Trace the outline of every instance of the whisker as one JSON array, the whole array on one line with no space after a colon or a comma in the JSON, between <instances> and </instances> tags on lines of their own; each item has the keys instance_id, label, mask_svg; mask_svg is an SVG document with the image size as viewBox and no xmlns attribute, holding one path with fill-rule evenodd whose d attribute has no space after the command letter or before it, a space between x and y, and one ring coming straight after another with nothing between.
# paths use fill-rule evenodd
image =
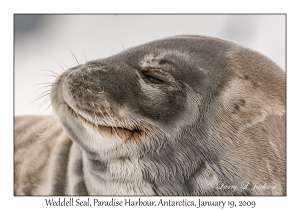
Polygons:
<instances>
[{"instance_id":1,"label":"whisker","mask_svg":"<svg viewBox=\"0 0 300 210\"><path fill-rule=\"evenodd\" d=\"M40 71L47 71L52 73L58 76L59 74L53 71L45 69L41 69Z\"/></svg>"},{"instance_id":2,"label":"whisker","mask_svg":"<svg viewBox=\"0 0 300 210\"><path fill-rule=\"evenodd\" d=\"M51 130L53 130L56 124L54 123L58 120L57 119L55 115L53 115L53 111L52 109L51 116L51 117L48 123L48 126L44 127L46 130L42 132L44 133L38 133L35 129L34 131L38 136L39 134L39 141L45 141L51 133Z\"/></svg>"},{"instance_id":3,"label":"whisker","mask_svg":"<svg viewBox=\"0 0 300 210\"><path fill-rule=\"evenodd\" d=\"M46 129L50 126L52 121L56 119L56 116L55 115L51 115L51 118L50 118L48 123L44 126L40 126L40 128L45 129ZM53 113L53 110L52 111Z\"/></svg>"},{"instance_id":4,"label":"whisker","mask_svg":"<svg viewBox=\"0 0 300 210\"><path fill-rule=\"evenodd\" d=\"M45 98L43 102L41 103L39 107L40 107L44 105L50 101L50 96L49 98Z\"/></svg>"},{"instance_id":5,"label":"whisker","mask_svg":"<svg viewBox=\"0 0 300 210\"><path fill-rule=\"evenodd\" d=\"M95 126L95 128L93 127L96 131L98 131L98 127L96 118L96 114L93 112L94 116L94 123L92 119L91 123ZM92 139L93 143L96 147L97 143L96 145L96 141L93 137Z\"/></svg>"},{"instance_id":6,"label":"whisker","mask_svg":"<svg viewBox=\"0 0 300 210\"><path fill-rule=\"evenodd\" d=\"M33 86L43 84L52 84L53 85L58 83L48 82L44 82L46 83L41 83L33 84Z\"/></svg>"},{"instance_id":7,"label":"whisker","mask_svg":"<svg viewBox=\"0 0 300 210\"><path fill-rule=\"evenodd\" d=\"M95 106L93 102L91 100L91 103L93 107L94 109L95 107Z\"/></svg>"},{"instance_id":8,"label":"whisker","mask_svg":"<svg viewBox=\"0 0 300 210\"><path fill-rule=\"evenodd\" d=\"M111 120L114 125L115 126L111 126L121 143L122 145L123 143L123 142L120 136L119 137L119 133L118 133L116 124L114 120L106 109L104 109L110 118Z\"/></svg>"},{"instance_id":9,"label":"whisker","mask_svg":"<svg viewBox=\"0 0 300 210\"><path fill-rule=\"evenodd\" d=\"M52 90L47 90L41 93L36 97L38 97L43 94L51 91Z\"/></svg>"},{"instance_id":10,"label":"whisker","mask_svg":"<svg viewBox=\"0 0 300 210\"><path fill-rule=\"evenodd\" d=\"M85 51L83 50L85 58L86 63L87 61Z\"/></svg>"},{"instance_id":11,"label":"whisker","mask_svg":"<svg viewBox=\"0 0 300 210\"><path fill-rule=\"evenodd\" d=\"M77 59L71 50L68 48L73 56L77 62L78 66L79 64L79 63Z\"/></svg>"},{"instance_id":12,"label":"whisker","mask_svg":"<svg viewBox=\"0 0 300 210\"><path fill-rule=\"evenodd\" d=\"M54 62L59 66L60 66L63 71L65 71L65 70L53 57Z\"/></svg>"},{"instance_id":13,"label":"whisker","mask_svg":"<svg viewBox=\"0 0 300 210\"><path fill-rule=\"evenodd\" d=\"M122 45L122 41L120 41L122 46L124 50L126 50L123 44Z\"/></svg>"},{"instance_id":14,"label":"whisker","mask_svg":"<svg viewBox=\"0 0 300 210\"><path fill-rule=\"evenodd\" d=\"M98 126L97 123L97 118L95 112L93 112L94 116L95 125Z\"/></svg>"},{"instance_id":15,"label":"whisker","mask_svg":"<svg viewBox=\"0 0 300 210\"><path fill-rule=\"evenodd\" d=\"M30 103L31 104L39 99L48 95L50 95L50 93L47 93L39 97Z\"/></svg>"},{"instance_id":16,"label":"whisker","mask_svg":"<svg viewBox=\"0 0 300 210\"><path fill-rule=\"evenodd\" d=\"M54 85L47 85L42 87L41 87L36 90L35 93L39 91L41 89L48 87L52 87Z\"/></svg>"},{"instance_id":17,"label":"whisker","mask_svg":"<svg viewBox=\"0 0 300 210\"><path fill-rule=\"evenodd\" d=\"M104 121L110 121L108 120L107 119L99 107L96 108L100 111L100 112L102 116L104 119ZM107 122L105 122L106 124L107 126Z\"/></svg>"},{"instance_id":18,"label":"whisker","mask_svg":"<svg viewBox=\"0 0 300 210\"><path fill-rule=\"evenodd\" d=\"M100 94L105 93L104 88L103 86L103 90L100 92L98 91L96 92Z\"/></svg>"},{"instance_id":19,"label":"whisker","mask_svg":"<svg viewBox=\"0 0 300 210\"><path fill-rule=\"evenodd\" d=\"M35 75L42 76L51 76L56 78L58 75L54 75L46 74L37 74Z\"/></svg>"},{"instance_id":20,"label":"whisker","mask_svg":"<svg viewBox=\"0 0 300 210\"><path fill-rule=\"evenodd\" d=\"M49 108L50 106L51 108L51 104L46 108L47 109L41 112L40 113L40 114L46 112Z\"/></svg>"}]
</instances>

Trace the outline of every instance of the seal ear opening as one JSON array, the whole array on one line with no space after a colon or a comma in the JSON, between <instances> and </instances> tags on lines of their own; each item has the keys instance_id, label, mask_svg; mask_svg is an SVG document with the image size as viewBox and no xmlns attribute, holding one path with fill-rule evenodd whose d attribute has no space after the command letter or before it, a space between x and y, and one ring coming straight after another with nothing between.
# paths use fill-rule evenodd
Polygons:
<instances>
[{"instance_id":1,"label":"seal ear opening","mask_svg":"<svg viewBox=\"0 0 300 210\"><path fill-rule=\"evenodd\" d=\"M223 114L227 115L226 120L230 120L230 124L239 129L240 130L236 132L240 132L247 128L251 127L265 120L266 117L275 115L279 117L285 114L285 108L280 100L270 96L266 94L263 90L253 87L253 84L249 81L245 83L244 77L242 78L236 77L238 78L233 79L220 95L219 100L223 107Z\"/></svg>"},{"instance_id":2,"label":"seal ear opening","mask_svg":"<svg viewBox=\"0 0 300 210\"><path fill-rule=\"evenodd\" d=\"M234 106L232 113L235 114L240 111L244 111L246 102L245 99L241 99L235 103L233 103L233 108Z\"/></svg>"}]
</instances>

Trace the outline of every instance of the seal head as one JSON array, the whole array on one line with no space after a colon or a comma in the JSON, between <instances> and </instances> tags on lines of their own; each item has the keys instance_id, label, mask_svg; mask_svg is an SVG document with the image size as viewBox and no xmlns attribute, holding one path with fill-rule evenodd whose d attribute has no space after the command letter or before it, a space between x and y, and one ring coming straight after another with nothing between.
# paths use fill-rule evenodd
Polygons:
<instances>
[{"instance_id":1,"label":"seal head","mask_svg":"<svg viewBox=\"0 0 300 210\"><path fill-rule=\"evenodd\" d=\"M197 195L281 195L285 193L285 74L279 67L261 54L227 41L208 37L190 35L169 37L129 49L111 57L88 62L65 71L57 79L51 91L51 99L54 110L68 135L79 147L83 152L83 159L87 190L91 194L102 194L106 192L113 194ZM96 183L106 183L116 181L125 183L121 192L116 184L103 190L103 186L95 187ZM253 188L266 183L271 189ZM220 189L220 184L228 186Z\"/></svg>"}]
</instances>

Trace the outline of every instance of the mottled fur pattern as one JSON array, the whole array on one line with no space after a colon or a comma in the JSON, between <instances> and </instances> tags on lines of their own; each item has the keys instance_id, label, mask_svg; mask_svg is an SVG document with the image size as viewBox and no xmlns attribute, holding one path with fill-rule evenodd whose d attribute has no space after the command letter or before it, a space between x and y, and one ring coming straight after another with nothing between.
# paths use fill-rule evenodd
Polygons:
<instances>
[{"instance_id":1,"label":"mottled fur pattern","mask_svg":"<svg viewBox=\"0 0 300 210\"><path fill-rule=\"evenodd\" d=\"M170 37L132 48L111 57L88 62L65 71L56 80L51 90L51 101L55 114L53 118L45 116L15 117L15 195L282 195L286 195L285 128L285 74L278 66L261 54L227 41L208 37L188 35Z\"/></svg>"}]
</instances>

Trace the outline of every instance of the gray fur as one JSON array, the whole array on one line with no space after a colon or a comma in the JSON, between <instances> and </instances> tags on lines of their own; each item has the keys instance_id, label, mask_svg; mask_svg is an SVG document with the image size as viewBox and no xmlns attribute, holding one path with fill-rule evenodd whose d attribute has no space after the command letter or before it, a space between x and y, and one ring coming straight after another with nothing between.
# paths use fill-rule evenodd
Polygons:
<instances>
[{"instance_id":1,"label":"gray fur","mask_svg":"<svg viewBox=\"0 0 300 210\"><path fill-rule=\"evenodd\" d=\"M227 41L208 37L187 35L166 38L135 47L108 58L88 62L65 71L57 78L51 91L51 101L56 115L59 120L49 132L49 136L40 141L30 128L45 123L46 117L32 117L16 118L15 133L15 194L90 195L286 195L285 145L285 74L278 66L261 54ZM148 76L152 76L165 82L161 84L152 83ZM44 156L40 161L29 161L40 153ZM263 189L258 186L268 186Z\"/></svg>"}]
</instances>

